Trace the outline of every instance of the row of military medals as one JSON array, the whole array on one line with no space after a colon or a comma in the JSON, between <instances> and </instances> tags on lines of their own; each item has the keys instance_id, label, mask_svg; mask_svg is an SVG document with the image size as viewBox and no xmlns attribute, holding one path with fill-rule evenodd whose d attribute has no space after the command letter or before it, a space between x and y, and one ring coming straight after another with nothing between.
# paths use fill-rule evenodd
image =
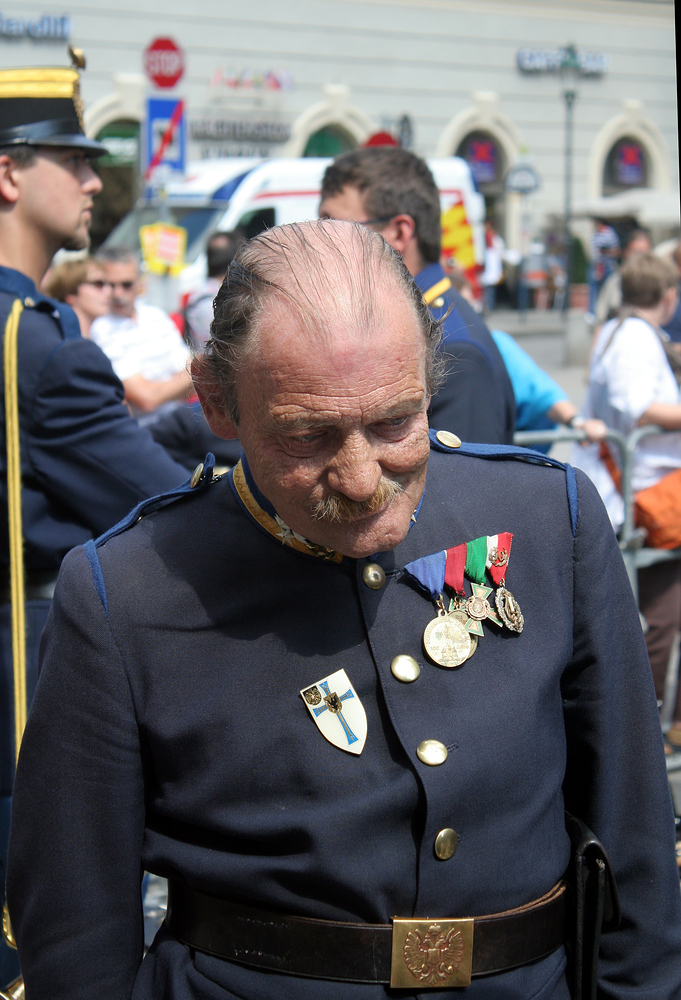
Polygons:
<instances>
[{"instance_id":1,"label":"row of military medals","mask_svg":"<svg viewBox=\"0 0 681 1000\"><path fill-rule=\"evenodd\" d=\"M485 636L482 625L485 621L517 633L523 632L524 619L518 603L505 584L513 535L507 532L494 536L484 536L409 564L404 570L414 577L431 595L438 611L437 617L426 625L423 637L424 650L434 663L447 668L458 667L473 655L477 649L479 637ZM485 570L496 586L493 609L490 598L493 588L486 585ZM471 597L466 597L464 588L464 575L471 581ZM453 593L446 608L444 594L445 588Z\"/></svg>"}]
</instances>

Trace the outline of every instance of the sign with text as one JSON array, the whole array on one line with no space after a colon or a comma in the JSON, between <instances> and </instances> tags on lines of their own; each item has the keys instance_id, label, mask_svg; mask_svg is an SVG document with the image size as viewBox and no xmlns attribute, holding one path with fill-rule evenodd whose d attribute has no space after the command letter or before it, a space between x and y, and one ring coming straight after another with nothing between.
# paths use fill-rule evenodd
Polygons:
<instances>
[{"instance_id":1,"label":"sign with text","mask_svg":"<svg viewBox=\"0 0 681 1000\"><path fill-rule=\"evenodd\" d=\"M149 271L158 274L178 274L183 268L186 249L187 232L184 228L159 222L151 225L142 226L139 232L143 258Z\"/></svg>"},{"instance_id":2,"label":"sign with text","mask_svg":"<svg viewBox=\"0 0 681 1000\"><path fill-rule=\"evenodd\" d=\"M171 38L161 37L153 40L144 52L144 67L146 75L156 86L163 89L174 87L184 74L184 52Z\"/></svg>"}]
</instances>

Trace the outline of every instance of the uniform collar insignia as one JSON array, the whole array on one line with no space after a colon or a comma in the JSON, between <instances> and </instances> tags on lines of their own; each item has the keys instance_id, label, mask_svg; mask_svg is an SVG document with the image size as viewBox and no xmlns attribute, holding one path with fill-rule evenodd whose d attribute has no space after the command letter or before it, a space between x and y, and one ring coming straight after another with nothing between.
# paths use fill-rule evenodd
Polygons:
<instances>
[{"instance_id":1,"label":"uniform collar insignia","mask_svg":"<svg viewBox=\"0 0 681 1000\"><path fill-rule=\"evenodd\" d=\"M244 510L260 527L283 545L290 547L296 551L338 564L342 562L343 556L339 553L310 541L287 526L270 503L258 489L251 474L246 457L242 452L241 458L229 475L230 483L237 499Z\"/></svg>"}]
</instances>

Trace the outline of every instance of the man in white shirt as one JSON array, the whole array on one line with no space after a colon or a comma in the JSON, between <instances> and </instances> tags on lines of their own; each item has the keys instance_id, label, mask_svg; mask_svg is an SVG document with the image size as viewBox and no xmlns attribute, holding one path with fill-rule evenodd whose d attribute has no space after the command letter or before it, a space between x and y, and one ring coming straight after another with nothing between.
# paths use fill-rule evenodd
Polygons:
<instances>
[{"instance_id":1,"label":"man in white shirt","mask_svg":"<svg viewBox=\"0 0 681 1000\"><path fill-rule=\"evenodd\" d=\"M153 413L158 414L160 408L174 401L185 398L192 390L192 382L187 369L190 353L179 332L171 320L161 309L143 302L139 297L139 271L136 259L132 251L122 248L112 248L100 252L97 258L104 268L106 279L112 285L112 306L110 314L96 320L91 327L90 336L110 359L113 369L124 385L126 399L134 416Z\"/></svg>"}]
</instances>

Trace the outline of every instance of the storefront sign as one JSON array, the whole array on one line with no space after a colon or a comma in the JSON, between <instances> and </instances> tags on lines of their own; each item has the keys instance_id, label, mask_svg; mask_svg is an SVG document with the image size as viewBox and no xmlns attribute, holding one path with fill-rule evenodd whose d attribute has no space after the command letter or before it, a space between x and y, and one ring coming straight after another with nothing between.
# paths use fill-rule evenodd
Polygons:
<instances>
[{"instance_id":1,"label":"storefront sign","mask_svg":"<svg viewBox=\"0 0 681 1000\"><path fill-rule=\"evenodd\" d=\"M522 72L530 74L547 73L558 73L562 70L569 69L574 69L583 76L602 76L608 69L606 56L601 53L577 52L572 45L553 50L541 50L529 48L523 48L517 52L517 65Z\"/></svg>"},{"instance_id":2,"label":"storefront sign","mask_svg":"<svg viewBox=\"0 0 681 1000\"><path fill-rule=\"evenodd\" d=\"M240 141L254 143L284 143L290 138L291 128L290 123L278 121L236 120L211 118L195 119L190 122L190 136L192 140L202 142L217 142Z\"/></svg>"},{"instance_id":3,"label":"storefront sign","mask_svg":"<svg viewBox=\"0 0 681 1000\"><path fill-rule=\"evenodd\" d=\"M155 38L144 52L144 69L149 79L159 88L170 88L176 85L184 74L184 52L171 38Z\"/></svg>"},{"instance_id":4,"label":"storefront sign","mask_svg":"<svg viewBox=\"0 0 681 1000\"><path fill-rule=\"evenodd\" d=\"M9 38L13 39L26 37L36 41L66 41L70 38L72 26L71 19L68 15L58 16L44 15L33 18L26 18L6 17L0 12L0 38Z\"/></svg>"}]
</instances>

